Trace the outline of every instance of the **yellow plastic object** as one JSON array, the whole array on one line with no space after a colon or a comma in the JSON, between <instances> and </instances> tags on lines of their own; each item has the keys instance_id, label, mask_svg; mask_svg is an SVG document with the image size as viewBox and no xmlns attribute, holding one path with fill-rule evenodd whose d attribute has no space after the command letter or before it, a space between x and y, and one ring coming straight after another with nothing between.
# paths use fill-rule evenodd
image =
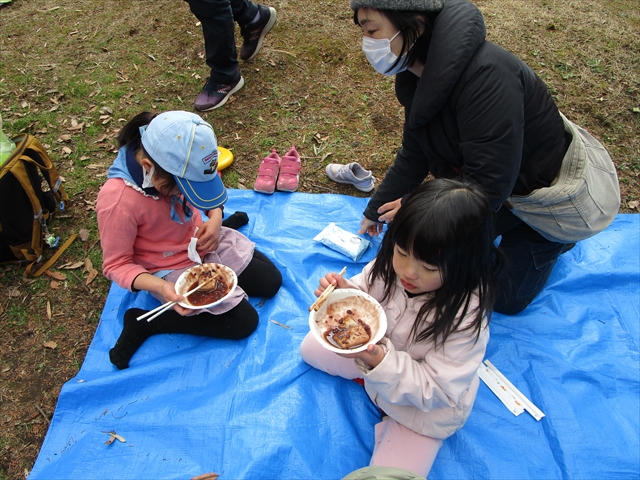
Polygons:
<instances>
[{"instance_id":1,"label":"yellow plastic object","mask_svg":"<svg viewBox=\"0 0 640 480\"><path fill-rule=\"evenodd\" d=\"M233 153L229 150L223 147L218 147L219 152L218 161L218 171L221 171L228 167L233 161Z\"/></svg>"}]
</instances>

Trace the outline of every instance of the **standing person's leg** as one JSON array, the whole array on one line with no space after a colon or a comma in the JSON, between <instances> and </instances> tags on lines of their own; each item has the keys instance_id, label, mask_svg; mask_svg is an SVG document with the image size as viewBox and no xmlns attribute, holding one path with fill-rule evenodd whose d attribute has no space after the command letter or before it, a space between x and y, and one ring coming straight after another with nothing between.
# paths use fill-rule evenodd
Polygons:
<instances>
[{"instance_id":1,"label":"standing person's leg","mask_svg":"<svg viewBox=\"0 0 640 480\"><path fill-rule=\"evenodd\" d=\"M496 312L510 315L518 313L526 308L544 287L555 265L560 254L565 252L572 248L574 244L563 244L549 241L507 210L501 208L496 225L496 234L502 236L499 247L505 256L504 265L498 276L498 293L494 308Z\"/></svg>"},{"instance_id":2,"label":"standing person's leg","mask_svg":"<svg viewBox=\"0 0 640 480\"><path fill-rule=\"evenodd\" d=\"M380 466L393 467L411 471L426 478L432 466L443 441L441 440L421 435L404 426L387 416L375 427L376 442L370 464L372 466Z\"/></svg>"},{"instance_id":3,"label":"standing person's leg","mask_svg":"<svg viewBox=\"0 0 640 480\"><path fill-rule=\"evenodd\" d=\"M210 76L203 90L198 96L194 104L195 109L201 111L207 111L224 105L230 96L244 86L244 81L239 72L236 46L234 37L235 27L233 12L229 0L187 0L192 12L201 23L203 33L207 66L210 66Z\"/></svg>"},{"instance_id":4,"label":"standing person's leg","mask_svg":"<svg viewBox=\"0 0 640 480\"><path fill-rule=\"evenodd\" d=\"M241 26L248 24L254 21L256 16L258 15L259 9L258 5L249 0L229 0L230 5L233 15L234 20Z\"/></svg>"},{"instance_id":5,"label":"standing person's leg","mask_svg":"<svg viewBox=\"0 0 640 480\"><path fill-rule=\"evenodd\" d=\"M261 48L264 39L276 22L277 14L275 8L256 4L248 0L230 0L234 18L241 28L241 34L244 40L240 52L240 59L247 61L255 57Z\"/></svg>"}]
</instances>

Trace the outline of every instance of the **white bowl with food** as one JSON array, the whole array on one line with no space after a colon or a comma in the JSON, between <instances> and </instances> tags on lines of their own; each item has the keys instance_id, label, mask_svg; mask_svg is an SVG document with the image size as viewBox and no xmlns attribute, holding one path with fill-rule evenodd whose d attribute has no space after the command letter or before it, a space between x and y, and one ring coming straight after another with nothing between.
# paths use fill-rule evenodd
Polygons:
<instances>
[{"instance_id":1,"label":"white bowl with food","mask_svg":"<svg viewBox=\"0 0 640 480\"><path fill-rule=\"evenodd\" d=\"M214 263L204 263L206 264L196 265L188 269L179 276L175 283L175 290L177 294L184 295L204 283L207 283L196 291L185 297L185 301L179 303L180 306L190 309L203 309L212 307L219 304L231 295L237 286L237 276L235 272L225 265Z\"/></svg>"},{"instance_id":2,"label":"white bowl with food","mask_svg":"<svg viewBox=\"0 0 640 480\"><path fill-rule=\"evenodd\" d=\"M309 326L312 334L323 347L335 353L357 353L365 350L369 344L374 344L381 340L386 332L387 326L387 320L386 315L380 304L372 297L366 293L356 289L346 288L334 290L317 311L311 309L309 317Z\"/></svg>"}]
</instances>

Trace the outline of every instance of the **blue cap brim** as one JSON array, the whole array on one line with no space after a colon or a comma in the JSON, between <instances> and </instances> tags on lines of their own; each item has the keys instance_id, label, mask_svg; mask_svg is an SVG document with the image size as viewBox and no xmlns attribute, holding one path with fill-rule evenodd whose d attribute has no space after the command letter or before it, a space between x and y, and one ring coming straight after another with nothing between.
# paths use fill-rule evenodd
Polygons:
<instances>
[{"instance_id":1,"label":"blue cap brim","mask_svg":"<svg viewBox=\"0 0 640 480\"><path fill-rule=\"evenodd\" d=\"M181 192L190 204L199 209L204 210L209 210L217 208L221 206L227 201L228 195L225 187L217 172L212 180L204 182L196 182L175 176L174 177Z\"/></svg>"}]
</instances>

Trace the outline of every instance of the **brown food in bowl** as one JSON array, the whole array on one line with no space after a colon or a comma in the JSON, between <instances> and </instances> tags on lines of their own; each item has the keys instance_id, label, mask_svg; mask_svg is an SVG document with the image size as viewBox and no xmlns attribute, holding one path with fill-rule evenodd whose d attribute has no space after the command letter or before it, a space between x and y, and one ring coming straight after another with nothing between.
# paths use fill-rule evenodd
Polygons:
<instances>
[{"instance_id":1,"label":"brown food in bowl","mask_svg":"<svg viewBox=\"0 0 640 480\"><path fill-rule=\"evenodd\" d=\"M371 328L361 319L356 320L350 315L338 320L338 325L326 331L324 335L326 340L331 344L337 346L342 349L351 349L356 348L365 344L371 339Z\"/></svg>"},{"instance_id":2,"label":"brown food in bowl","mask_svg":"<svg viewBox=\"0 0 640 480\"><path fill-rule=\"evenodd\" d=\"M197 306L208 305L222 299L229 291L229 287L226 282L222 277L222 275L218 273L216 279L211 281L210 284L187 296L186 299L191 305ZM214 274L214 272L208 271L204 271L199 276L186 290L189 291L201 284L209 280Z\"/></svg>"}]
</instances>

